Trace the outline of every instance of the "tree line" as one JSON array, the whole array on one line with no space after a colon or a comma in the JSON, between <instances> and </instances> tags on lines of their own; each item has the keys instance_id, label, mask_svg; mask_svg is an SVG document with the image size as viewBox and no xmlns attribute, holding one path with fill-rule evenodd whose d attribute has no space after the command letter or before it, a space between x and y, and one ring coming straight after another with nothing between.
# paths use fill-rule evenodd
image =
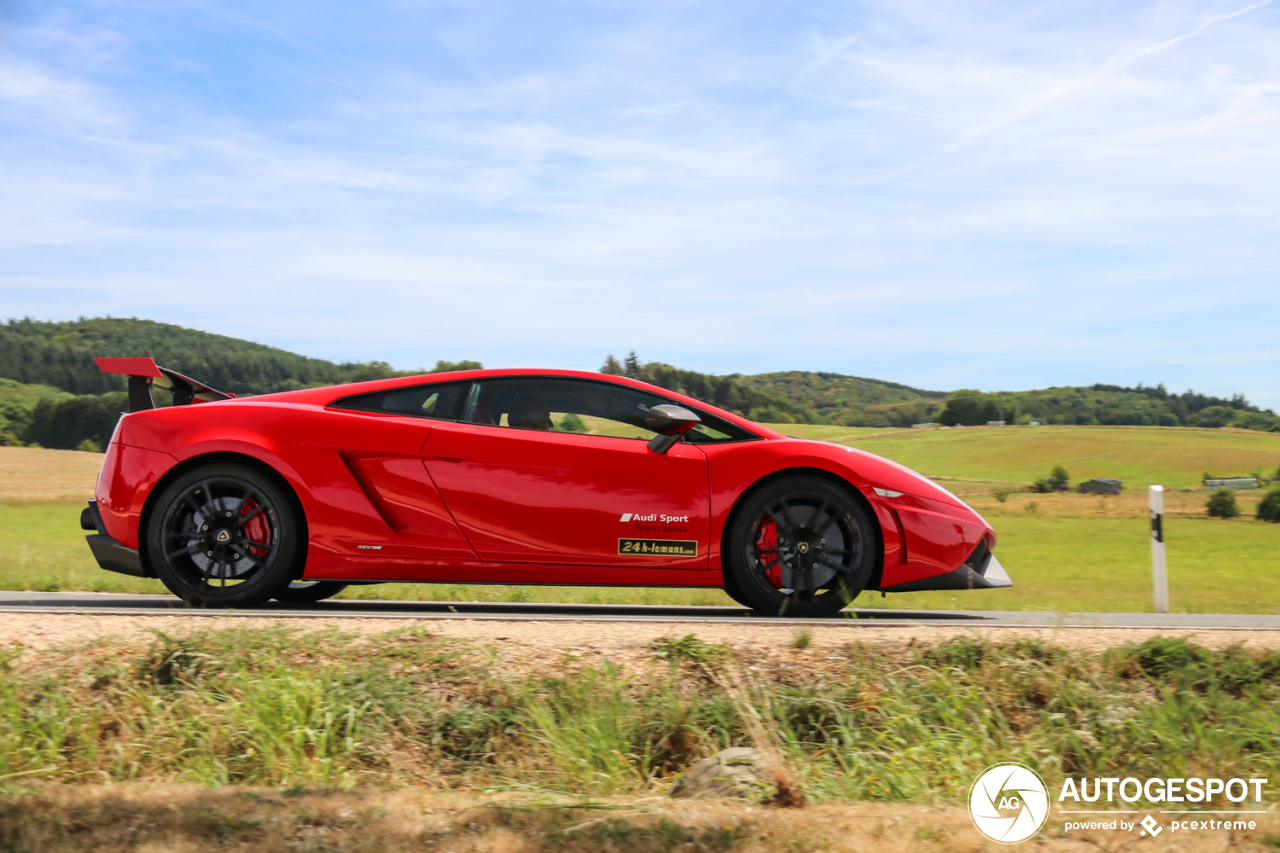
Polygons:
<instances>
[{"instance_id":1,"label":"tree line","mask_svg":"<svg viewBox=\"0 0 1280 853\"><path fill-rule=\"evenodd\" d=\"M1163 386L1130 388L1100 384L1087 387L1063 387L1008 393L986 393L975 390L958 390L947 396L935 419L943 425L981 425L991 421L1075 425L1181 426L1216 428L1229 426L1249 429L1280 432L1280 418L1273 412L1251 405L1243 395L1221 398L1190 391L1180 394L1169 393Z\"/></svg>"},{"instance_id":2,"label":"tree line","mask_svg":"<svg viewBox=\"0 0 1280 853\"><path fill-rule=\"evenodd\" d=\"M633 350L621 364L613 354L608 355L600 369L602 373L628 376L700 400L759 422L772 423L819 423L823 420L811 407L797 403L763 389L755 387L735 377L710 375L676 368L660 362L641 363Z\"/></svg>"},{"instance_id":3,"label":"tree line","mask_svg":"<svg viewBox=\"0 0 1280 853\"><path fill-rule=\"evenodd\" d=\"M335 363L229 337L133 318L102 318L65 322L41 322L29 318L0 324L0 444L34 444L53 448L105 447L120 411L126 407L124 378L101 373L92 362L95 356L147 356L219 389L242 396L403 375L480 367L478 361L437 361L434 368L398 372L385 362ZM609 354L600 371L629 376L702 400L757 421L769 423L819 423L872 427L903 427L934 421L947 425L979 425L998 420L1013 423L1235 427L1280 432L1280 416L1250 404L1243 395L1221 398L1195 392L1171 393L1163 385L1128 387L1102 384L1001 393L964 389L952 392L930 391L890 382L831 373L794 371L755 375L713 376L657 362L643 363L633 351L621 361Z\"/></svg>"}]
</instances>

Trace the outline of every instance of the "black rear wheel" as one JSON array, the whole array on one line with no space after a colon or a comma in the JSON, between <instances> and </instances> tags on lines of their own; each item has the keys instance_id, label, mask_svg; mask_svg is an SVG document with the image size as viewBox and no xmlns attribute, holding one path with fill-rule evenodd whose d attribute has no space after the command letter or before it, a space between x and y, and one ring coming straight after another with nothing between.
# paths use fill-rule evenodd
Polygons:
<instances>
[{"instance_id":1,"label":"black rear wheel","mask_svg":"<svg viewBox=\"0 0 1280 853\"><path fill-rule=\"evenodd\" d=\"M783 616L816 617L835 615L863 591L878 558L877 540L867 510L848 490L819 477L801 475L773 481L749 496L737 512L728 538L726 587L731 596L761 613Z\"/></svg>"},{"instance_id":2,"label":"black rear wheel","mask_svg":"<svg viewBox=\"0 0 1280 853\"><path fill-rule=\"evenodd\" d=\"M298 604L313 603L330 598L344 590L348 585L344 583L331 581L313 581L295 580L274 596L275 600L282 603Z\"/></svg>"},{"instance_id":3,"label":"black rear wheel","mask_svg":"<svg viewBox=\"0 0 1280 853\"><path fill-rule=\"evenodd\" d=\"M148 558L165 587L191 605L205 607L244 607L258 605L273 598L299 574L305 557L304 524L290 494L270 476L248 466L232 463L211 463L183 474L162 492L150 516L147 534Z\"/></svg>"}]
</instances>

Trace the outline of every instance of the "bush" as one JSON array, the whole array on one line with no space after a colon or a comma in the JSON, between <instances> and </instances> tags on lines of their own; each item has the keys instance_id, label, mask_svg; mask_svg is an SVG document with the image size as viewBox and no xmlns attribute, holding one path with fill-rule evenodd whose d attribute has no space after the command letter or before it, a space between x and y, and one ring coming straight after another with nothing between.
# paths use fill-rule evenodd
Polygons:
<instances>
[{"instance_id":1,"label":"bush","mask_svg":"<svg viewBox=\"0 0 1280 853\"><path fill-rule=\"evenodd\" d=\"M1068 489L1069 477L1067 472L1062 466L1057 466L1052 469L1049 477L1036 480L1033 484L1034 489L1040 493L1049 493L1055 491L1064 491Z\"/></svg>"},{"instance_id":2,"label":"bush","mask_svg":"<svg viewBox=\"0 0 1280 853\"><path fill-rule=\"evenodd\" d=\"M1276 523L1280 523L1280 489L1276 489L1267 494L1258 505L1256 518L1259 520Z\"/></svg>"},{"instance_id":3,"label":"bush","mask_svg":"<svg viewBox=\"0 0 1280 853\"><path fill-rule=\"evenodd\" d=\"M571 413L567 413L561 420L558 426L559 431L574 433L587 433L588 429L584 421L577 414Z\"/></svg>"},{"instance_id":4,"label":"bush","mask_svg":"<svg viewBox=\"0 0 1280 853\"><path fill-rule=\"evenodd\" d=\"M1234 518L1240 516L1236 503L1234 491L1226 488L1214 491L1206 504L1207 512L1210 517L1223 518Z\"/></svg>"}]
</instances>

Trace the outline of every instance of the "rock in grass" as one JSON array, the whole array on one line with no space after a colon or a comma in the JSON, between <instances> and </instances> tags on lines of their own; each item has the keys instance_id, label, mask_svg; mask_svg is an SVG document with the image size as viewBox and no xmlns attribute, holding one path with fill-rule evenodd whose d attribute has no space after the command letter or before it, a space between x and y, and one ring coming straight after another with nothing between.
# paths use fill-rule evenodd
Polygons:
<instances>
[{"instance_id":1,"label":"rock in grass","mask_svg":"<svg viewBox=\"0 0 1280 853\"><path fill-rule=\"evenodd\" d=\"M698 761L679 778L670 792L671 797L701 799L735 797L758 799L770 795L774 789L762 755L757 750L747 747L738 747L724 750L711 757Z\"/></svg>"}]
</instances>

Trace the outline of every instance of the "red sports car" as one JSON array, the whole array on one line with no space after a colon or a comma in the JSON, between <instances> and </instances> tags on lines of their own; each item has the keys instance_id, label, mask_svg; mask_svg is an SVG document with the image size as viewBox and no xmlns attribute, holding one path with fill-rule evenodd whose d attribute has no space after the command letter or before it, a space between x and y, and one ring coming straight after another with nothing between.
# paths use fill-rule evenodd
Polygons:
<instances>
[{"instance_id":1,"label":"red sports car","mask_svg":"<svg viewBox=\"0 0 1280 853\"><path fill-rule=\"evenodd\" d=\"M560 370L476 370L389 379L237 399L141 358L97 360L104 371L129 375L131 412L121 418L107 450L95 495L82 517L90 547L103 569L159 580L191 605L247 607L269 601L319 601L352 584L391 582L719 587L743 605L768 614L823 616L836 613L864 590L896 591L1004 587L1012 585L993 553L997 535L981 516L948 491L894 462L841 445L795 439L680 394L620 376ZM168 389L174 405L152 408L152 387Z\"/></svg>"}]
</instances>

